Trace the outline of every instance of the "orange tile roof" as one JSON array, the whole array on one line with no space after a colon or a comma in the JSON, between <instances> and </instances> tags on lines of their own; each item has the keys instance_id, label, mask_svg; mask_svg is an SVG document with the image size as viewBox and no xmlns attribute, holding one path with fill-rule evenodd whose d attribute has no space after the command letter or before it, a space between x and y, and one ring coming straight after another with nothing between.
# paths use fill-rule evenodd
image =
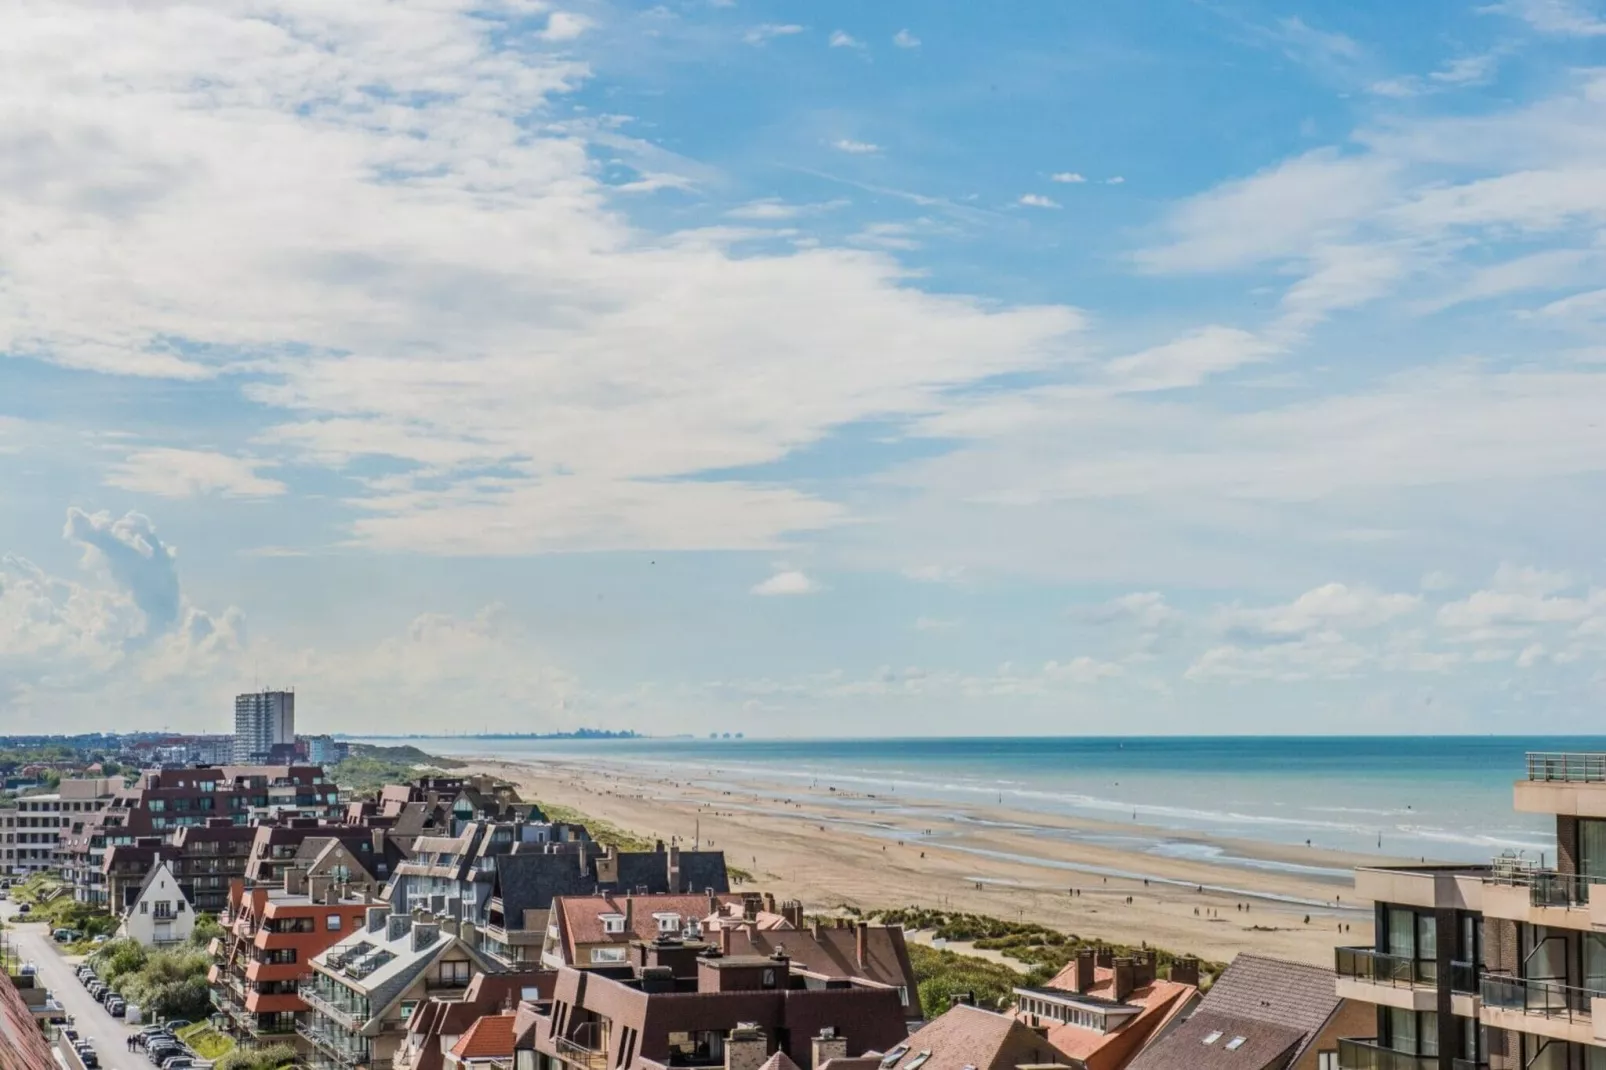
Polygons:
<instances>
[{"instance_id":1,"label":"orange tile roof","mask_svg":"<svg viewBox=\"0 0 1606 1070\"><path fill-rule=\"evenodd\" d=\"M683 923L700 920L709 912L711 903L708 894L668 894L622 895L609 894L578 897L565 896L554 899L554 907L561 915L561 928L569 961L575 961L575 949L581 945L654 940L659 934L654 914L671 913L680 915ZM622 933L605 933L602 918L606 914L624 915L629 919ZM725 894L714 896L714 906L733 899L739 904L740 898Z\"/></svg>"},{"instance_id":2,"label":"orange tile roof","mask_svg":"<svg viewBox=\"0 0 1606 1070\"><path fill-rule=\"evenodd\" d=\"M1140 1008L1139 1012L1108 1032L1103 1033L1075 1024L1042 1020L1017 1009L1011 1014L1019 1021L1047 1026L1047 1040L1060 1052L1083 1063L1087 1070L1120 1070L1199 996L1195 985L1157 979L1149 984L1136 988L1119 1002ZM1114 969L1096 966L1093 981L1085 994L1098 1000L1114 1002ZM1077 994L1077 965L1072 961L1044 987Z\"/></svg>"},{"instance_id":3,"label":"orange tile roof","mask_svg":"<svg viewBox=\"0 0 1606 1070\"><path fill-rule=\"evenodd\" d=\"M454 1058L461 1061L476 1059L511 1058L514 1052L514 1013L504 1013L480 1017L459 1039L451 1053Z\"/></svg>"}]
</instances>

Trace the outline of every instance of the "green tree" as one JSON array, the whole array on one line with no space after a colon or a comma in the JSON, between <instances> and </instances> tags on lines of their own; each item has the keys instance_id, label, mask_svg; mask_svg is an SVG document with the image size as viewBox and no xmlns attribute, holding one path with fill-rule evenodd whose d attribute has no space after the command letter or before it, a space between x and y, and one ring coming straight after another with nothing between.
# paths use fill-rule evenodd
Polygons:
<instances>
[{"instance_id":1,"label":"green tree","mask_svg":"<svg viewBox=\"0 0 1606 1070\"><path fill-rule=\"evenodd\" d=\"M190 941L193 946L204 948L213 938L220 937L224 934L224 930L215 915L203 912L197 914Z\"/></svg>"}]
</instances>

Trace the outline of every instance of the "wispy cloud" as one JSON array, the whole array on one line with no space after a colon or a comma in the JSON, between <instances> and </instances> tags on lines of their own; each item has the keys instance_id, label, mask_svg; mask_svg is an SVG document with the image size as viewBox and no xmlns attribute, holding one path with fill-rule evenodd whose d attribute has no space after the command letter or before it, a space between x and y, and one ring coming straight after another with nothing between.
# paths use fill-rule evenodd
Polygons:
<instances>
[{"instance_id":1,"label":"wispy cloud","mask_svg":"<svg viewBox=\"0 0 1606 1070\"><path fill-rule=\"evenodd\" d=\"M755 46L777 38L801 34L805 32L805 27L798 24L779 24L767 23L750 28L744 35L744 42Z\"/></svg>"},{"instance_id":2,"label":"wispy cloud","mask_svg":"<svg viewBox=\"0 0 1606 1070\"><path fill-rule=\"evenodd\" d=\"M863 49L867 47L864 42L840 29L833 31L829 39L829 47L836 48Z\"/></svg>"},{"instance_id":3,"label":"wispy cloud","mask_svg":"<svg viewBox=\"0 0 1606 1070\"><path fill-rule=\"evenodd\" d=\"M1606 20L1580 0L1507 0L1478 9L1483 12L1508 15L1523 20L1540 32L1554 35L1591 37L1606 36Z\"/></svg>"},{"instance_id":4,"label":"wispy cloud","mask_svg":"<svg viewBox=\"0 0 1606 1070\"><path fill-rule=\"evenodd\" d=\"M872 154L880 152L880 146L873 143L845 138L834 142L833 147L842 152L861 155Z\"/></svg>"},{"instance_id":5,"label":"wispy cloud","mask_svg":"<svg viewBox=\"0 0 1606 1070\"><path fill-rule=\"evenodd\" d=\"M921 47L921 40L913 34L906 28L899 30L892 39L892 43L898 48L907 49L913 49Z\"/></svg>"},{"instance_id":6,"label":"wispy cloud","mask_svg":"<svg viewBox=\"0 0 1606 1070\"><path fill-rule=\"evenodd\" d=\"M1367 87L1369 92L1378 96L1401 99L1488 83L1497 72L1501 58L1501 52L1491 51L1484 53L1456 58L1424 76L1409 75L1376 81Z\"/></svg>"},{"instance_id":7,"label":"wispy cloud","mask_svg":"<svg viewBox=\"0 0 1606 1070\"><path fill-rule=\"evenodd\" d=\"M1029 193L1021 196L1018 201L1020 205L1029 207L1051 209L1057 209L1062 207L1059 203L1043 195Z\"/></svg>"},{"instance_id":8,"label":"wispy cloud","mask_svg":"<svg viewBox=\"0 0 1606 1070\"><path fill-rule=\"evenodd\" d=\"M595 26L594 20L575 12L557 11L550 15L546 29L539 34L542 39L551 42L565 42L575 40Z\"/></svg>"},{"instance_id":9,"label":"wispy cloud","mask_svg":"<svg viewBox=\"0 0 1606 1070\"><path fill-rule=\"evenodd\" d=\"M792 596L812 594L819 590L818 584L803 572L798 570L784 570L774 574L751 588L751 593L762 596Z\"/></svg>"},{"instance_id":10,"label":"wispy cloud","mask_svg":"<svg viewBox=\"0 0 1606 1070\"><path fill-rule=\"evenodd\" d=\"M1086 180L1082 174L1075 172L1059 172L1051 175L1051 180L1057 183L1071 184L1084 183Z\"/></svg>"},{"instance_id":11,"label":"wispy cloud","mask_svg":"<svg viewBox=\"0 0 1606 1070\"><path fill-rule=\"evenodd\" d=\"M1104 182L1109 185L1119 185L1125 182L1124 176L1118 175L1109 177Z\"/></svg>"},{"instance_id":12,"label":"wispy cloud","mask_svg":"<svg viewBox=\"0 0 1606 1070\"><path fill-rule=\"evenodd\" d=\"M258 475L257 469L268 466L265 462L208 451L165 448L140 450L128 456L108 473L105 483L125 490L168 498L187 498L216 494L226 497L255 498L284 495L288 489L283 482Z\"/></svg>"}]
</instances>

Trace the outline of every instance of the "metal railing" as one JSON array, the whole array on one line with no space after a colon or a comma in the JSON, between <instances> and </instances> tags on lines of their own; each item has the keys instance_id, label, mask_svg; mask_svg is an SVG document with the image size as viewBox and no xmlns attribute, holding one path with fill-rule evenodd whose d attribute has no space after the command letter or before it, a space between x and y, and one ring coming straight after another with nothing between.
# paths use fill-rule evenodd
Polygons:
<instances>
[{"instance_id":1,"label":"metal railing","mask_svg":"<svg viewBox=\"0 0 1606 1070\"><path fill-rule=\"evenodd\" d=\"M1389 954L1362 947L1335 947L1335 971L1338 975L1394 987L1435 986L1441 981L1437 961ZM1452 991L1477 993L1480 970L1475 962L1451 961L1449 979Z\"/></svg>"},{"instance_id":2,"label":"metal railing","mask_svg":"<svg viewBox=\"0 0 1606 1070\"><path fill-rule=\"evenodd\" d=\"M1592 886L1606 884L1606 878L1564 873L1551 869L1505 865L1497 867L1487 880L1491 884L1528 888L1531 906L1556 907L1570 909L1588 907Z\"/></svg>"},{"instance_id":3,"label":"metal railing","mask_svg":"<svg viewBox=\"0 0 1606 1070\"><path fill-rule=\"evenodd\" d=\"M1531 752L1526 755L1527 779L1531 781L1593 783L1606 783L1606 752Z\"/></svg>"},{"instance_id":4,"label":"metal railing","mask_svg":"<svg viewBox=\"0 0 1606 1070\"><path fill-rule=\"evenodd\" d=\"M1550 980L1525 979L1502 974L1485 974L1481 986L1481 997L1484 1008L1516 1011L1551 1018L1561 1018L1568 1021L1590 1021L1592 1000L1606 993Z\"/></svg>"},{"instance_id":5,"label":"metal railing","mask_svg":"<svg viewBox=\"0 0 1606 1070\"><path fill-rule=\"evenodd\" d=\"M361 1027L369 1017L369 1008L366 1000L346 1000L336 999L324 994L314 984L304 984L299 986L296 993L312 1009L329 1016L349 1028L356 1029Z\"/></svg>"},{"instance_id":6,"label":"metal railing","mask_svg":"<svg viewBox=\"0 0 1606 1070\"><path fill-rule=\"evenodd\" d=\"M298 1022L295 1027L295 1033L305 1039L314 1047L324 1054L346 1066L356 1066L369 1064L371 1060L370 1051L366 1044L350 1045L334 1035L303 1022Z\"/></svg>"},{"instance_id":7,"label":"metal railing","mask_svg":"<svg viewBox=\"0 0 1606 1070\"><path fill-rule=\"evenodd\" d=\"M1378 1044L1374 1039L1342 1039L1338 1040L1338 1063L1341 1070L1434 1070L1438 1063L1437 1057L1425 1056L1398 1051Z\"/></svg>"},{"instance_id":8,"label":"metal railing","mask_svg":"<svg viewBox=\"0 0 1606 1070\"><path fill-rule=\"evenodd\" d=\"M562 1037L556 1037L554 1041L554 1046L559 1059L569 1064L582 1067L586 1070L607 1070L609 1063L608 1051L594 1049Z\"/></svg>"}]
</instances>

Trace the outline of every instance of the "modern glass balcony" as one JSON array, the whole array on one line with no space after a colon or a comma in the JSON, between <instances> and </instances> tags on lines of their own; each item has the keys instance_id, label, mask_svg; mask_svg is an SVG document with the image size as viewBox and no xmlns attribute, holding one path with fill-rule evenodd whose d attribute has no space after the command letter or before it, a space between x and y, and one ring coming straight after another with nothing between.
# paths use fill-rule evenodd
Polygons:
<instances>
[{"instance_id":1,"label":"modern glass balcony","mask_svg":"<svg viewBox=\"0 0 1606 1070\"><path fill-rule=\"evenodd\" d=\"M1606 783L1606 752L1529 752L1527 756L1527 777L1528 781L1583 783Z\"/></svg>"},{"instance_id":2,"label":"modern glass balcony","mask_svg":"<svg viewBox=\"0 0 1606 1070\"><path fill-rule=\"evenodd\" d=\"M1481 991L1482 1002L1485 1008L1513 1011L1550 1018L1586 1022L1590 1020L1592 1000L1606 993L1547 980L1527 979L1501 974L1487 974L1482 978Z\"/></svg>"},{"instance_id":3,"label":"modern glass balcony","mask_svg":"<svg viewBox=\"0 0 1606 1070\"><path fill-rule=\"evenodd\" d=\"M1420 1055L1398 1051L1378 1044L1375 1039L1342 1039L1338 1040L1338 1063L1341 1070L1435 1070L1438 1064L1437 1057Z\"/></svg>"},{"instance_id":4,"label":"modern glass balcony","mask_svg":"<svg viewBox=\"0 0 1606 1070\"><path fill-rule=\"evenodd\" d=\"M1335 972L1340 976L1396 987L1436 986L1440 980L1436 961L1386 954L1369 948L1340 947L1335 949ZM1479 968L1472 962L1452 961L1450 968L1450 982L1452 991L1474 993L1478 991Z\"/></svg>"}]
</instances>

